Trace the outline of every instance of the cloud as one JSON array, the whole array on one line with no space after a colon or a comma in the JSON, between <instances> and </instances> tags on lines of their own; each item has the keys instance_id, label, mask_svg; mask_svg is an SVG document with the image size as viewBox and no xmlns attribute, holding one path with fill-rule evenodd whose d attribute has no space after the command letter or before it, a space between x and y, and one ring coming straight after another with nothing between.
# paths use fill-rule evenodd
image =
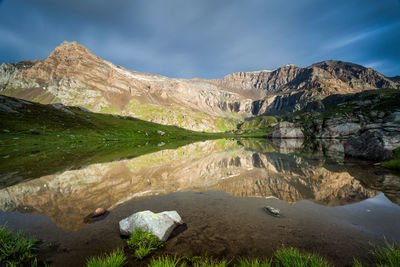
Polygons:
<instances>
[{"instance_id":1,"label":"cloud","mask_svg":"<svg viewBox=\"0 0 400 267\"><path fill-rule=\"evenodd\" d=\"M351 45L357 42L364 41L365 39L372 38L376 35L380 34L386 31L389 31L399 26L400 25L399 21L395 23L381 26L375 29L369 30L359 33L354 33L329 44L325 46L326 51L327 50L331 50L343 48L343 47Z\"/></svg>"},{"instance_id":2,"label":"cloud","mask_svg":"<svg viewBox=\"0 0 400 267\"><path fill-rule=\"evenodd\" d=\"M169 0L113 0L72 0L68 1L38 0L9 0L3 2L0 9L0 28L7 32L0 40L0 61L15 61L31 58L41 58L47 56L53 48L64 40L78 40L100 57L133 70L160 74L168 76L190 78L195 76L203 78L217 78L235 71L248 71L260 69L272 69L288 63L303 66L327 59L337 59L359 63L383 61L381 69L400 73L400 52L394 48L400 41L398 33L400 20L398 15L400 8L397 0L341 0L333 1L303 0L270 1L256 0L243 1L237 0Z\"/></svg>"}]
</instances>

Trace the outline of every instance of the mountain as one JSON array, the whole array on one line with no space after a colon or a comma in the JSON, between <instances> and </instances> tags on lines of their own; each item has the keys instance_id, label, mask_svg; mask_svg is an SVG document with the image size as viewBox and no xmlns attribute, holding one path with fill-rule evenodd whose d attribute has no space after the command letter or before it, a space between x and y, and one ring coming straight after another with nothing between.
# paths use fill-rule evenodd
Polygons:
<instances>
[{"instance_id":1,"label":"mountain","mask_svg":"<svg viewBox=\"0 0 400 267\"><path fill-rule=\"evenodd\" d=\"M303 68L287 65L272 71L241 72L230 74L221 79L212 80L198 79L174 79L163 76L130 71L97 57L86 48L76 42L64 42L45 59L15 63L3 63L0 67L0 93L6 95L47 104L60 102L65 105L74 105L83 107L92 111L130 116L163 124L175 125L194 130L223 131L236 128L237 123L248 117L263 115L274 115L303 108L310 101L336 93L342 94L359 92L366 89L393 88L400 88L400 82L394 78L388 78L373 70L359 65L337 61L326 61Z\"/></svg>"}]
</instances>

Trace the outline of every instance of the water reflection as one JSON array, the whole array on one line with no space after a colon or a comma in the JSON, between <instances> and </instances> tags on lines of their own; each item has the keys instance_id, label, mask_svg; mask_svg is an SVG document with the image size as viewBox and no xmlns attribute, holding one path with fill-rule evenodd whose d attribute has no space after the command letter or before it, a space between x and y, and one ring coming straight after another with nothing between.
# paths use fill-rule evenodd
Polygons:
<instances>
[{"instance_id":1,"label":"water reflection","mask_svg":"<svg viewBox=\"0 0 400 267\"><path fill-rule=\"evenodd\" d=\"M0 208L5 211L19 211L25 213L43 213L50 217L58 226L68 230L76 230L84 227L83 218L98 207L103 207L110 210L131 200L173 192L191 190L195 191L220 190L236 196L257 197L275 197L290 203L306 199L320 204L334 206L357 202L377 195L381 191L388 192L388 197L398 203L399 181L398 177L384 171L373 170L353 164L348 166L314 152L310 153L296 140L275 141L272 145L265 141L245 140L213 140L190 144L174 149L168 149L130 159L111 162L94 164L82 169L66 171L60 174L49 175L0 190ZM340 158L336 152L334 158ZM369 178L365 178L365 173L369 174ZM360 182L359 176L364 177Z\"/></svg>"}]
</instances>

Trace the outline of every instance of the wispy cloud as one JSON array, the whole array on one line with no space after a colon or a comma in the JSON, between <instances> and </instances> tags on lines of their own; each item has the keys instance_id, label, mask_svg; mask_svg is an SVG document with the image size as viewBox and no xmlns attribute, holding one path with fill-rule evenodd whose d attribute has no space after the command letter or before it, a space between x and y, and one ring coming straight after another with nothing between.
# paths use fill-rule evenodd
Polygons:
<instances>
[{"instance_id":1,"label":"wispy cloud","mask_svg":"<svg viewBox=\"0 0 400 267\"><path fill-rule=\"evenodd\" d=\"M342 48L364 40L369 38L373 38L373 37L382 33L386 31L390 31L390 30L400 26L400 22L398 22L387 25L384 25L371 30L367 30L362 32L354 33L347 35L346 37L340 38L340 36L338 40L326 45L325 48L327 50L333 50Z\"/></svg>"}]
</instances>

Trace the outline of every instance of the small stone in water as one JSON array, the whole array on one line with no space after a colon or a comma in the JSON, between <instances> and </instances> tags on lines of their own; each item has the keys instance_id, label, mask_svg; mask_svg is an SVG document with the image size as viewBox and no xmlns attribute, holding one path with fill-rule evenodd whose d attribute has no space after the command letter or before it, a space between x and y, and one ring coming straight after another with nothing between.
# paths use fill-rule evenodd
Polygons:
<instances>
[{"instance_id":1,"label":"small stone in water","mask_svg":"<svg viewBox=\"0 0 400 267\"><path fill-rule=\"evenodd\" d=\"M93 216L99 216L105 213L105 209L103 208L97 208L93 214Z\"/></svg>"},{"instance_id":2,"label":"small stone in water","mask_svg":"<svg viewBox=\"0 0 400 267\"><path fill-rule=\"evenodd\" d=\"M280 216L280 210L272 207L270 206L265 206L264 209L270 213L275 216Z\"/></svg>"}]
</instances>

